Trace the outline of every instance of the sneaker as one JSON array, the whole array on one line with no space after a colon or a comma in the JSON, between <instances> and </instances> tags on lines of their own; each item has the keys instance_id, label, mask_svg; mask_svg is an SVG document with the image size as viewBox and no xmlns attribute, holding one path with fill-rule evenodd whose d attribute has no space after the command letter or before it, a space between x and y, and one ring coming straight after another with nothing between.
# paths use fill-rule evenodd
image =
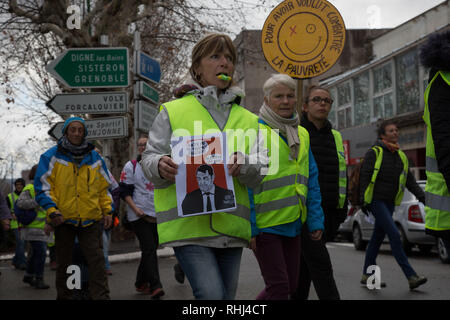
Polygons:
<instances>
[{"instance_id":1,"label":"sneaker","mask_svg":"<svg viewBox=\"0 0 450 320\"><path fill-rule=\"evenodd\" d=\"M27 283L31 286L34 286L36 281L35 280L33 276L28 276L26 274L23 278L23 282L26 283Z\"/></svg>"},{"instance_id":2,"label":"sneaker","mask_svg":"<svg viewBox=\"0 0 450 320\"><path fill-rule=\"evenodd\" d=\"M150 293L150 289L147 283L136 287L136 291L140 293L148 294Z\"/></svg>"},{"instance_id":3,"label":"sneaker","mask_svg":"<svg viewBox=\"0 0 450 320\"><path fill-rule=\"evenodd\" d=\"M408 280L410 290L412 290L427 282L427 278L423 276L414 275L414 276L409 277Z\"/></svg>"},{"instance_id":4,"label":"sneaker","mask_svg":"<svg viewBox=\"0 0 450 320\"><path fill-rule=\"evenodd\" d=\"M44 283L43 279L39 278L37 278L34 285L33 286L37 289L49 289L50 287L50 286Z\"/></svg>"},{"instance_id":5,"label":"sneaker","mask_svg":"<svg viewBox=\"0 0 450 320\"><path fill-rule=\"evenodd\" d=\"M165 293L162 288L157 288L151 292L150 297L151 299L155 300L160 299L160 297L164 296Z\"/></svg>"},{"instance_id":6,"label":"sneaker","mask_svg":"<svg viewBox=\"0 0 450 320\"><path fill-rule=\"evenodd\" d=\"M173 268L175 273L174 275L177 282L183 284L185 279L185 275L180 265L178 264L179 263L175 264Z\"/></svg>"},{"instance_id":7,"label":"sneaker","mask_svg":"<svg viewBox=\"0 0 450 320\"><path fill-rule=\"evenodd\" d=\"M363 274L361 279L360 282L362 284L366 286L367 285L367 281L369 277L369 275ZM382 281L381 280L380 287L386 287L386 283Z\"/></svg>"}]
</instances>

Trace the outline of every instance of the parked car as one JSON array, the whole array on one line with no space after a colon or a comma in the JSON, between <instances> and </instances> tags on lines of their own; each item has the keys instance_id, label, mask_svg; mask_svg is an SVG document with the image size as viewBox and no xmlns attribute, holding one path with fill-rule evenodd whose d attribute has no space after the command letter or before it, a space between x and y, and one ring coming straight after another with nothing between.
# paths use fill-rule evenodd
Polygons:
<instances>
[{"instance_id":1,"label":"parked car","mask_svg":"<svg viewBox=\"0 0 450 320\"><path fill-rule=\"evenodd\" d=\"M414 195L406 189L401 205L395 207L393 219L399 231L401 237L403 248L406 254L410 254L413 247L417 245L420 251L426 253L430 252L434 244L436 244L436 239L429 235L425 234L425 212L423 204L418 201ZM365 250L367 244L371 237L374 227L375 219L371 213L367 217L361 210L350 206L346 220L340 226L338 231L343 237L353 241L354 245L357 250ZM419 186L424 189L426 181L418 181ZM445 249L444 243L442 243L443 254L448 254L449 251ZM388 242L387 235L384 241Z\"/></svg>"},{"instance_id":2,"label":"parked car","mask_svg":"<svg viewBox=\"0 0 450 320\"><path fill-rule=\"evenodd\" d=\"M439 257L443 263L450 263L450 241L442 239L443 238L438 238L437 241L437 248L439 256Z\"/></svg>"}]
</instances>

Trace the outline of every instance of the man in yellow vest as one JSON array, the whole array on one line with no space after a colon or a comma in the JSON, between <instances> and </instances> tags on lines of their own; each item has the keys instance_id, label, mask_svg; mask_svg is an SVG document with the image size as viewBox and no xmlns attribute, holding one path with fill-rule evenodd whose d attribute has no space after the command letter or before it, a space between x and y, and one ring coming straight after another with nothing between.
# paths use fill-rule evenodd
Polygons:
<instances>
[{"instance_id":1,"label":"man in yellow vest","mask_svg":"<svg viewBox=\"0 0 450 320\"><path fill-rule=\"evenodd\" d=\"M12 261L13 266L17 269L25 270L27 266L25 254L25 241L20 239L19 232L19 227L21 227L14 213L14 203L17 199L21 193L25 186L25 180L21 178L15 180L14 184L15 188L14 192L10 193L7 198L8 199L7 203L12 215L12 219L10 224L10 228L13 232L15 236L16 245L15 250L15 254Z\"/></svg>"},{"instance_id":2,"label":"man in yellow vest","mask_svg":"<svg viewBox=\"0 0 450 320\"><path fill-rule=\"evenodd\" d=\"M427 184L425 189L426 203L425 209L426 213L425 222L426 232L443 240L450 249L450 129L450 30L445 32L430 36L429 40L421 49L420 57L423 65L430 69L429 78L429 83L424 95L425 101L424 120L427 126L426 163Z\"/></svg>"}]
</instances>

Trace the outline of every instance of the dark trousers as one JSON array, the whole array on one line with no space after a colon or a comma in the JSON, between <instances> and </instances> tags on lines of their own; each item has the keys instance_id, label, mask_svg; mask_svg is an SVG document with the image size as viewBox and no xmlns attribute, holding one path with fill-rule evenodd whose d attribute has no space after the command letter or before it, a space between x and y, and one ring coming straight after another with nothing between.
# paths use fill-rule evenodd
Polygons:
<instances>
[{"instance_id":1,"label":"dark trousers","mask_svg":"<svg viewBox=\"0 0 450 320\"><path fill-rule=\"evenodd\" d=\"M322 300L340 300L339 293L334 279L332 266L329 254L326 246L326 242L323 236L321 240L315 241L310 238L309 231L305 223L302 229L301 236L301 248L300 263L299 280L297 290L293 298L300 300L307 300L309 295L310 287L312 281L319 299Z\"/></svg>"},{"instance_id":2,"label":"dark trousers","mask_svg":"<svg viewBox=\"0 0 450 320\"><path fill-rule=\"evenodd\" d=\"M265 284L265 288L257 296L256 300L288 300L296 290L298 279L300 248L300 236L290 237L267 233L261 233L256 238L256 250L255 255L259 264L260 268Z\"/></svg>"},{"instance_id":3,"label":"dark trousers","mask_svg":"<svg viewBox=\"0 0 450 320\"><path fill-rule=\"evenodd\" d=\"M408 278L417 274L411 266L403 249L399 231L394 222L392 216L395 208L394 204L389 204L383 201L373 200L370 206L371 211L375 218L375 226L366 251L363 273L368 274L367 270L370 265L376 265L376 259L381 245L387 233L389 240L393 255L407 278Z\"/></svg>"},{"instance_id":4,"label":"dark trousers","mask_svg":"<svg viewBox=\"0 0 450 320\"><path fill-rule=\"evenodd\" d=\"M43 279L44 270L46 255L46 242L40 241L29 241L31 248L31 253L28 258L26 271L26 275L30 276L34 276L38 279Z\"/></svg>"},{"instance_id":5,"label":"dark trousers","mask_svg":"<svg viewBox=\"0 0 450 320\"><path fill-rule=\"evenodd\" d=\"M151 292L157 288L162 288L159 275L159 270L157 256L157 249L159 244L158 240L157 227L156 223L149 222L142 218L138 220L131 222L132 228L138 239L141 252L141 258L137 272L135 286L138 287L147 284L149 285Z\"/></svg>"},{"instance_id":6,"label":"dark trousers","mask_svg":"<svg viewBox=\"0 0 450 320\"><path fill-rule=\"evenodd\" d=\"M69 265L73 264L72 257L74 247L75 237L77 236L82 253L87 262L89 275L89 288L92 299L96 300L109 299L109 290L107 277L105 269L103 253L101 246L102 241L100 225L98 221L93 224L86 227L75 226L67 224L63 224L55 228L56 259L57 263L56 279L57 299L67 300L72 298L72 292L67 286L67 277L68 279L67 269Z\"/></svg>"}]
</instances>

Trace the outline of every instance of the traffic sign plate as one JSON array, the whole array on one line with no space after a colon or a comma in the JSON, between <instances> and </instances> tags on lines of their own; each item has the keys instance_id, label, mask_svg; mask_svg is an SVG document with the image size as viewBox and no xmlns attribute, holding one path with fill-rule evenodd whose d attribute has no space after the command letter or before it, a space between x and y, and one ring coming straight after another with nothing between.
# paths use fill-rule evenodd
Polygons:
<instances>
[{"instance_id":1,"label":"traffic sign plate","mask_svg":"<svg viewBox=\"0 0 450 320\"><path fill-rule=\"evenodd\" d=\"M135 125L136 129L141 130L145 132L149 131L158 113L158 109L145 101L139 100L140 101L136 101L137 113L136 113L135 114ZM136 119L136 114L137 114L137 118Z\"/></svg>"},{"instance_id":2,"label":"traffic sign plate","mask_svg":"<svg viewBox=\"0 0 450 320\"><path fill-rule=\"evenodd\" d=\"M135 71L136 75L140 77L148 80L155 83L160 83L161 74L160 65L158 61L141 51L136 51L136 58Z\"/></svg>"},{"instance_id":3,"label":"traffic sign plate","mask_svg":"<svg viewBox=\"0 0 450 320\"><path fill-rule=\"evenodd\" d=\"M134 91L135 93L135 99L144 98L155 104L159 104L159 95L158 91L153 88L143 81L137 81L135 85Z\"/></svg>"},{"instance_id":4,"label":"traffic sign plate","mask_svg":"<svg viewBox=\"0 0 450 320\"><path fill-rule=\"evenodd\" d=\"M51 100L47 101L46 105L55 112L61 115L66 114L97 114L120 113L126 113L128 110L128 92L95 92L93 93L79 93L59 94L54 96Z\"/></svg>"},{"instance_id":5,"label":"traffic sign plate","mask_svg":"<svg viewBox=\"0 0 450 320\"><path fill-rule=\"evenodd\" d=\"M88 131L87 140L101 139L110 139L128 137L128 122L126 117L108 117L106 118L99 118L95 119L85 120L86 127ZM57 122L48 132L49 135L58 140L62 137L62 129L64 122Z\"/></svg>"},{"instance_id":6,"label":"traffic sign plate","mask_svg":"<svg viewBox=\"0 0 450 320\"><path fill-rule=\"evenodd\" d=\"M118 87L126 87L129 85L128 48L124 47L112 48L109 47L105 48L72 48L67 50L46 66L46 70L66 86L72 88L95 88Z\"/></svg>"}]
</instances>

